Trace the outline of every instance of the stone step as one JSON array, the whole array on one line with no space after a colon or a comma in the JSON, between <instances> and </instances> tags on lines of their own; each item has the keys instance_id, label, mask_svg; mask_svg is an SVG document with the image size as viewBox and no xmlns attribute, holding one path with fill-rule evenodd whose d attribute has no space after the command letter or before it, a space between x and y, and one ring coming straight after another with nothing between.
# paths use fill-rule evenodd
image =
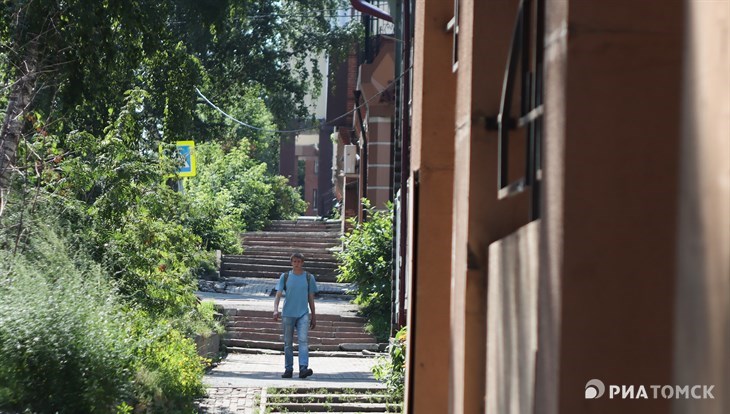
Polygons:
<instances>
[{"instance_id":1,"label":"stone step","mask_svg":"<svg viewBox=\"0 0 730 414\"><path fill-rule=\"evenodd\" d=\"M248 232L241 234L244 239L266 240L284 238L289 238L297 240L313 240L341 242L341 237L339 232L331 232L327 231L319 232L306 232L298 231L300 232L277 231L258 231L256 232Z\"/></svg>"},{"instance_id":2,"label":"stone step","mask_svg":"<svg viewBox=\"0 0 730 414\"><path fill-rule=\"evenodd\" d=\"M235 278L257 278L274 279L278 280L281 276L281 272L271 271L246 271L221 269L220 276L224 278L230 277ZM314 276L317 282L337 282L337 278L335 274L323 274Z\"/></svg>"},{"instance_id":3,"label":"stone step","mask_svg":"<svg viewBox=\"0 0 730 414\"><path fill-rule=\"evenodd\" d=\"M356 316L335 315L329 314L321 314L317 313L317 319L318 323L328 321L347 324L342 326L354 326L349 324L354 324L357 326L357 324L366 324L367 318ZM261 318L267 318L271 320L272 312L265 310L237 309L228 308L223 311L230 320L234 317Z\"/></svg>"},{"instance_id":4,"label":"stone step","mask_svg":"<svg viewBox=\"0 0 730 414\"><path fill-rule=\"evenodd\" d=\"M321 231L324 232L339 232L342 226L331 225L327 225L303 223L272 223L265 227L263 231L269 232L276 231L305 232Z\"/></svg>"},{"instance_id":5,"label":"stone step","mask_svg":"<svg viewBox=\"0 0 730 414\"><path fill-rule=\"evenodd\" d=\"M367 344L378 343L374 338L346 338L322 336L317 336L317 329L309 331L309 345L339 345L343 343L350 343ZM233 331L231 332L227 332L224 336L224 340L238 340L261 341L267 341L276 342L283 341L283 336L282 332L274 333L245 332Z\"/></svg>"},{"instance_id":6,"label":"stone step","mask_svg":"<svg viewBox=\"0 0 730 414\"><path fill-rule=\"evenodd\" d=\"M260 410L267 413L289 413L293 412L326 413L338 412L342 413L353 412L400 413L401 409L400 403L387 393L389 392L382 388L354 388L350 387L336 388L328 387L324 388L297 388L275 389L269 388L262 392Z\"/></svg>"},{"instance_id":7,"label":"stone step","mask_svg":"<svg viewBox=\"0 0 730 414\"><path fill-rule=\"evenodd\" d=\"M272 313L269 313L268 318L247 319L239 316L228 317L227 326L244 328L247 327L267 328L280 327L282 322L278 321L274 321L272 317ZM323 329L336 331L340 329L344 332L364 332L364 323L356 322L349 322L326 320L320 319L329 315L317 315L317 327Z\"/></svg>"},{"instance_id":8,"label":"stone step","mask_svg":"<svg viewBox=\"0 0 730 414\"><path fill-rule=\"evenodd\" d=\"M290 247L282 248L262 248L254 246L248 246L240 256L259 256L268 257L275 256L286 260L290 260L292 254L300 251ZM305 255L305 262L313 258L317 258L335 260L335 254L342 250L333 248L331 249L310 249Z\"/></svg>"},{"instance_id":9,"label":"stone step","mask_svg":"<svg viewBox=\"0 0 730 414\"><path fill-rule=\"evenodd\" d=\"M237 319L226 324L226 329L230 331L237 330L264 330L268 332L281 332L281 322L274 322L270 317L269 321L244 321ZM327 332L345 336L350 335L368 335L364 330L362 326L343 326L335 325L333 326L331 321L321 321L317 320L317 331L322 330Z\"/></svg>"},{"instance_id":10,"label":"stone step","mask_svg":"<svg viewBox=\"0 0 730 414\"><path fill-rule=\"evenodd\" d=\"M292 402L323 402L340 403L347 402L351 403L364 402L387 402L393 398L386 394L376 393L366 393L358 394L354 393L328 394L319 394L320 389L311 389L301 393L293 394L271 395L267 397L286 397L286 399Z\"/></svg>"},{"instance_id":11,"label":"stone step","mask_svg":"<svg viewBox=\"0 0 730 414\"><path fill-rule=\"evenodd\" d=\"M224 339L223 342L226 347L232 348L249 348L266 349L283 351L283 342L275 341L258 341L235 339ZM310 344L309 349L312 351L340 351L341 349L340 345ZM295 342L295 349L297 345ZM369 345L368 343L363 345Z\"/></svg>"},{"instance_id":12,"label":"stone step","mask_svg":"<svg viewBox=\"0 0 730 414\"><path fill-rule=\"evenodd\" d=\"M364 330L364 325L354 326L340 326L340 322L322 321L317 320L317 326L315 330L318 336L329 337L341 336L354 337L372 337ZM282 328L281 322L270 319L269 322L257 321L243 321L239 320L229 321L226 325L226 331L247 332L272 333L281 333Z\"/></svg>"},{"instance_id":13,"label":"stone step","mask_svg":"<svg viewBox=\"0 0 730 414\"><path fill-rule=\"evenodd\" d=\"M289 257L295 252L299 252L305 254L305 261L307 258L308 254L317 255L323 255L325 256L334 254L334 252L339 251L339 248L304 247L298 248L283 244L279 245L244 245L244 252L254 252L258 253L263 252L276 253L285 255Z\"/></svg>"},{"instance_id":14,"label":"stone step","mask_svg":"<svg viewBox=\"0 0 730 414\"><path fill-rule=\"evenodd\" d=\"M246 233L240 238L244 240L275 241L289 240L299 242L314 241L331 243L336 244L342 244L341 238L337 235L333 235L329 233L318 233L314 232L310 233L298 233L294 232L290 233L286 232L270 232L265 233Z\"/></svg>"},{"instance_id":15,"label":"stone step","mask_svg":"<svg viewBox=\"0 0 730 414\"><path fill-rule=\"evenodd\" d=\"M266 403L266 413L275 413L279 412L286 413L301 412L310 413L325 412L334 413L369 413L376 412L374 413L396 412L396 404L374 403L334 403L324 402L318 403L316 402L312 403L293 402L289 403Z\"/></svg>"},{"instance_id":16,"label":"stone step","mask_svg":"<svg viewBox=\"0 0 730 414\"><path fill-rule=\"evenodd\" d=\"M337 329L333 330L322 327L318 324L315 330L310 331L310 335L317 334L314 336L321 338L349 338L372 339L376 339L364 331L342 331ZM243 326L228 326L226 329L227 333L234 334L254 333L257 334L282 334L282 329L280 324L275 327L254 327L249 325Z\"/></svg>"},{"instance_id":17,"label":"stone step","mask_svg":"<svg viewBox=\"0 0 730 414\"><path fill-rule=\"evenodd\" d=\"M270 265L282 265L291 266L290 255L279 257L273 256L257 255L250 253L249 254L237 255L224 255L222 258L223 261L229 263L244 263ZM329 258L314 259L310 260L305 256L305 270L310 266L330 267L334 268L338 266L339 262L332 254Z\"/></svg>"},{"instance_id":18,"label":"stone step","mask_svg":"<svg viewBox=\"0 0 730 414\"><path fill-rule=\"evenodd\" d=\"M261 271L275 271L280 274L291 270L291 265L287 264L271 264L267 265L258 263L250 263L225 261L221 263L221 270ZM320 266L316 263L313 263L312 266L307 266L306 271L316 276L320 274L331 274L336 272L337 268L333 266L326 267L324 266Z\"/></svg>"},{"instance_id":19,"label":"stone step","mask_svg":"<svg viewBox=\"0 0 730 414\"><path fill-rule=\"evenodd\" d=\"M331 242L314 240L310 241L288 240L256 240L244 239L242 243L244 249L260 247L270 247L291 250L302 250L304 251L312 249L325 252L337 248L339 248L340 244Z\"/></svg>"},{"instance_id":20,"label":"stone step","mask_svg":"<svg viewBox=\"0 0 730 414\"><path fill-rule=\"evenodd\" d=\"M275 289L279 279L265 278L223 277L219 283L223 285L221 288L227 291L231 289L231 293L240 293L253 291L270 294L272 289ZM355 289L355 285L351 283L322 281L319 276L315 275L319 292L318 295L328 295L327 298L334 298L333 295L342 296L341 300L349 301L353 299L350 293Z\"/></svg>"},{"instance_id":21,"label":"stone step","mask_svg":"<svg viewBox=\"0 0 730 414\"><path fill-rule=\"evenodd\" d=\"M244 317L235 317L236 319L230 320L226 325L227 329L264 329L281 330L281 321L274 321L270 316L268 320L266 320L259 318L248 320ZM346 334L346 333L361 334L367 335L363 328L364 324L358 324L357 326L353 326L348 322L337 322L322 320L321 321L318 316L317 325L317 329ZM350 326L342 326L341 324L346 324Z\"/></svg>"},{"instance_id":22,"label":"stone step","mask_svg":"<svg viewBox=\"0 0 730 414\"><path fill-rule=\"evenodd\" d=\"M274 227L281 226L285 227L289 226L294 227L314 227L337 228L341 227L341 221L333 221L325 222L319 221L297 220L273 220L269 222L269 227Z\"/></svg>"},{"instance_id":23,"label":"stone step","mask_svg":"<svg viewBox=\"0 0 730 414\"><path fill-rule=\"evenodd\" d=\"M295 250L270 249L254 248L245 249L241 257L269 258L279 260L285 260L289 261ZM305 263L308 263L319 260L330 262L337 262L336 256L334 251L328 251L317 251L303 252L305 259Z\"/></svg>"},{"instance_id":24,"label":"stone step","mask_svg":"<svg viewBox=\"0 0 730 414\"><path fill-rule=\"evenodd\" d=\"M283 255L259 254L250 253L242 255L236 255L224 256L222 259L222 263L244 263L268 265L283 265L291 267L290 255ZM339 262L334 255L328 255L328 257L313 258L308 256L305 257L304 270L311 266L316 266L335 269L339 266Z\"/></svg>"},{"instance_id":25,"label":"stone step","mask_svg":"<svg viewBox=\"0 0 730 414\"><path fill-rule=\"evenodd\" d=\"M309 353L310 357L324 357L347 358L372 358L385 355L380 352L362 351L356 351L352 352L346 351L341 351L310 351ZM246 348L238 347L228 346L227 351L231 353L248 354L283 355L283 351L267 349ZM296 348L295 348L293 353L295 357L299 354ZM382 344L384 351L387 344Z\"/></svg>"}]
</instances>

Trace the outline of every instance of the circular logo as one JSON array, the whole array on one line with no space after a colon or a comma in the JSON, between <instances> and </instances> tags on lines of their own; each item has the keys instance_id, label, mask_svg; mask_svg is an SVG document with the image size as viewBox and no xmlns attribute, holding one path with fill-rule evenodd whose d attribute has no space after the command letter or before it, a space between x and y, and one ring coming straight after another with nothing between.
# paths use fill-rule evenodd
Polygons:
<instances>
[{"instance_id":1,"label":"circular logo","mask_svg":"<svg viewBox=\"0 0 730 414\"><path fill-rule=\"evenodd\" d=\"M591 379L586 383L585 388L585 399L595 399L599 398L603 395L605 391L605 387L604 383L600 380L596 379Z\"/></svg>"}]
</instances>

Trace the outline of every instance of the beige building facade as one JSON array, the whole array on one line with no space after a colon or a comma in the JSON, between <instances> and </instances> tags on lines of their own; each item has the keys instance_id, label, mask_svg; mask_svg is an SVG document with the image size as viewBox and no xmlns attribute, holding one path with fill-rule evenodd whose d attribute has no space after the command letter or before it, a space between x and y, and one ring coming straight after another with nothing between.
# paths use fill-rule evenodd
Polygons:
<instances>
[{"instance_id":1,"label":"beige building facade","mask_svg":"<svg viewBox=\"0 0 730 414\"><path fill-rule=\"evenodd\" d=\"M407 264L409 268L407 411L413 413L724 413L730 410L730 106L730 2L693 0L592 2L579 0L502 0L450 2L419 0L414 5L412 128ZM713 385L713 399L653 397L651 386ZM610 385L645 386L649 399L610 398ZM601 398L585 398L590 379L599 379L607 388Z\"/></svg>"}]
</instances>

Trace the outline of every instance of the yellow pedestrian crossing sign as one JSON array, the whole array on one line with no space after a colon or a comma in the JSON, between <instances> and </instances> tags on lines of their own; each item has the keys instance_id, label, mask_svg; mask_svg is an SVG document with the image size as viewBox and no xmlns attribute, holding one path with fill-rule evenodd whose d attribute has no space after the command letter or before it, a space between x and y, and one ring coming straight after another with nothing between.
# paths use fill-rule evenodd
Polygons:
<instances>
[{"instance_id":1,"label":"yellow pedestrian crossing sign","mask_svg":"<svg viewBox=\"0 0 730 414\"><path fill-rule=\"evenodd\" d=\"M182 177L190 177L196 175L196 167L195 146L194 141L177 141L176 143L177 149L184 158L184 165L180 167L178 171L178 175Z\"/></svg>"}]
</instances>

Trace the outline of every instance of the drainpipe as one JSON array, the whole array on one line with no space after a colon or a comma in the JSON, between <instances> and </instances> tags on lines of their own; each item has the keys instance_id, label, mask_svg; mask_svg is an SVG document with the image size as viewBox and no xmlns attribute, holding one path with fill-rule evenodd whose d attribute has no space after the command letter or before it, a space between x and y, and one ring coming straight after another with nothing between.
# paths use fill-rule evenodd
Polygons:
<instances>
[{"instance_id":1,"label":"drainpipe","mask_svg":"<svg viewBox=\"0 0 730 414\"><path fill-rule=\"evenodd\" d=\"M360 101L363 93L359 90L354 90L355 99L355 103L357 107L357 114L363 143L360 149L361 156L360 161L361 187L363 190L361 195L360 193L361 200L363 197L367 199L368 181L368 139L365 127L365 121L361 111ZM360 206L358 210L362 211L361 221L365 221L367 218L367 213L362 208L362 203L359 199ZM364 106L368 103L365 101Z\"/></svg>"},{"instance_id":2,"label":"drainpipe","mask_svg":"<svg viewBox=\"0 0 730 414\"><path fill-rule=\"evenodd\" d=\"M407 324L407 319L405 310L406 270L407 265L406 261L407 251L408 211L409 205L415 201L409 200L408 179L410 175L411 143L410 117L411 83L411 17L411 4L409 0L402 1L403 9L403 24L402 35L403 43L402 58L403 62L402 67L403 74L402 78L401 125L401 138L402 142L401 153L401 208L400 225L401 237L400 254L402 258L399 279L399 318L398 322L399 328ZM411 186L415 186L415 182L411 182Z\"/></svg>"},{"instance_id":3,"label":"drainpipe","mask_svg":"<svg viewBox=\"0 0 730 414\"><path fill-rule=\"evenodd\" d=\"M392 17L387 13L375 6L363 0L350 0L351 5L357 10L365 14L373 16L389 22L393 21Z\"/></svg>"}]
</instances>

